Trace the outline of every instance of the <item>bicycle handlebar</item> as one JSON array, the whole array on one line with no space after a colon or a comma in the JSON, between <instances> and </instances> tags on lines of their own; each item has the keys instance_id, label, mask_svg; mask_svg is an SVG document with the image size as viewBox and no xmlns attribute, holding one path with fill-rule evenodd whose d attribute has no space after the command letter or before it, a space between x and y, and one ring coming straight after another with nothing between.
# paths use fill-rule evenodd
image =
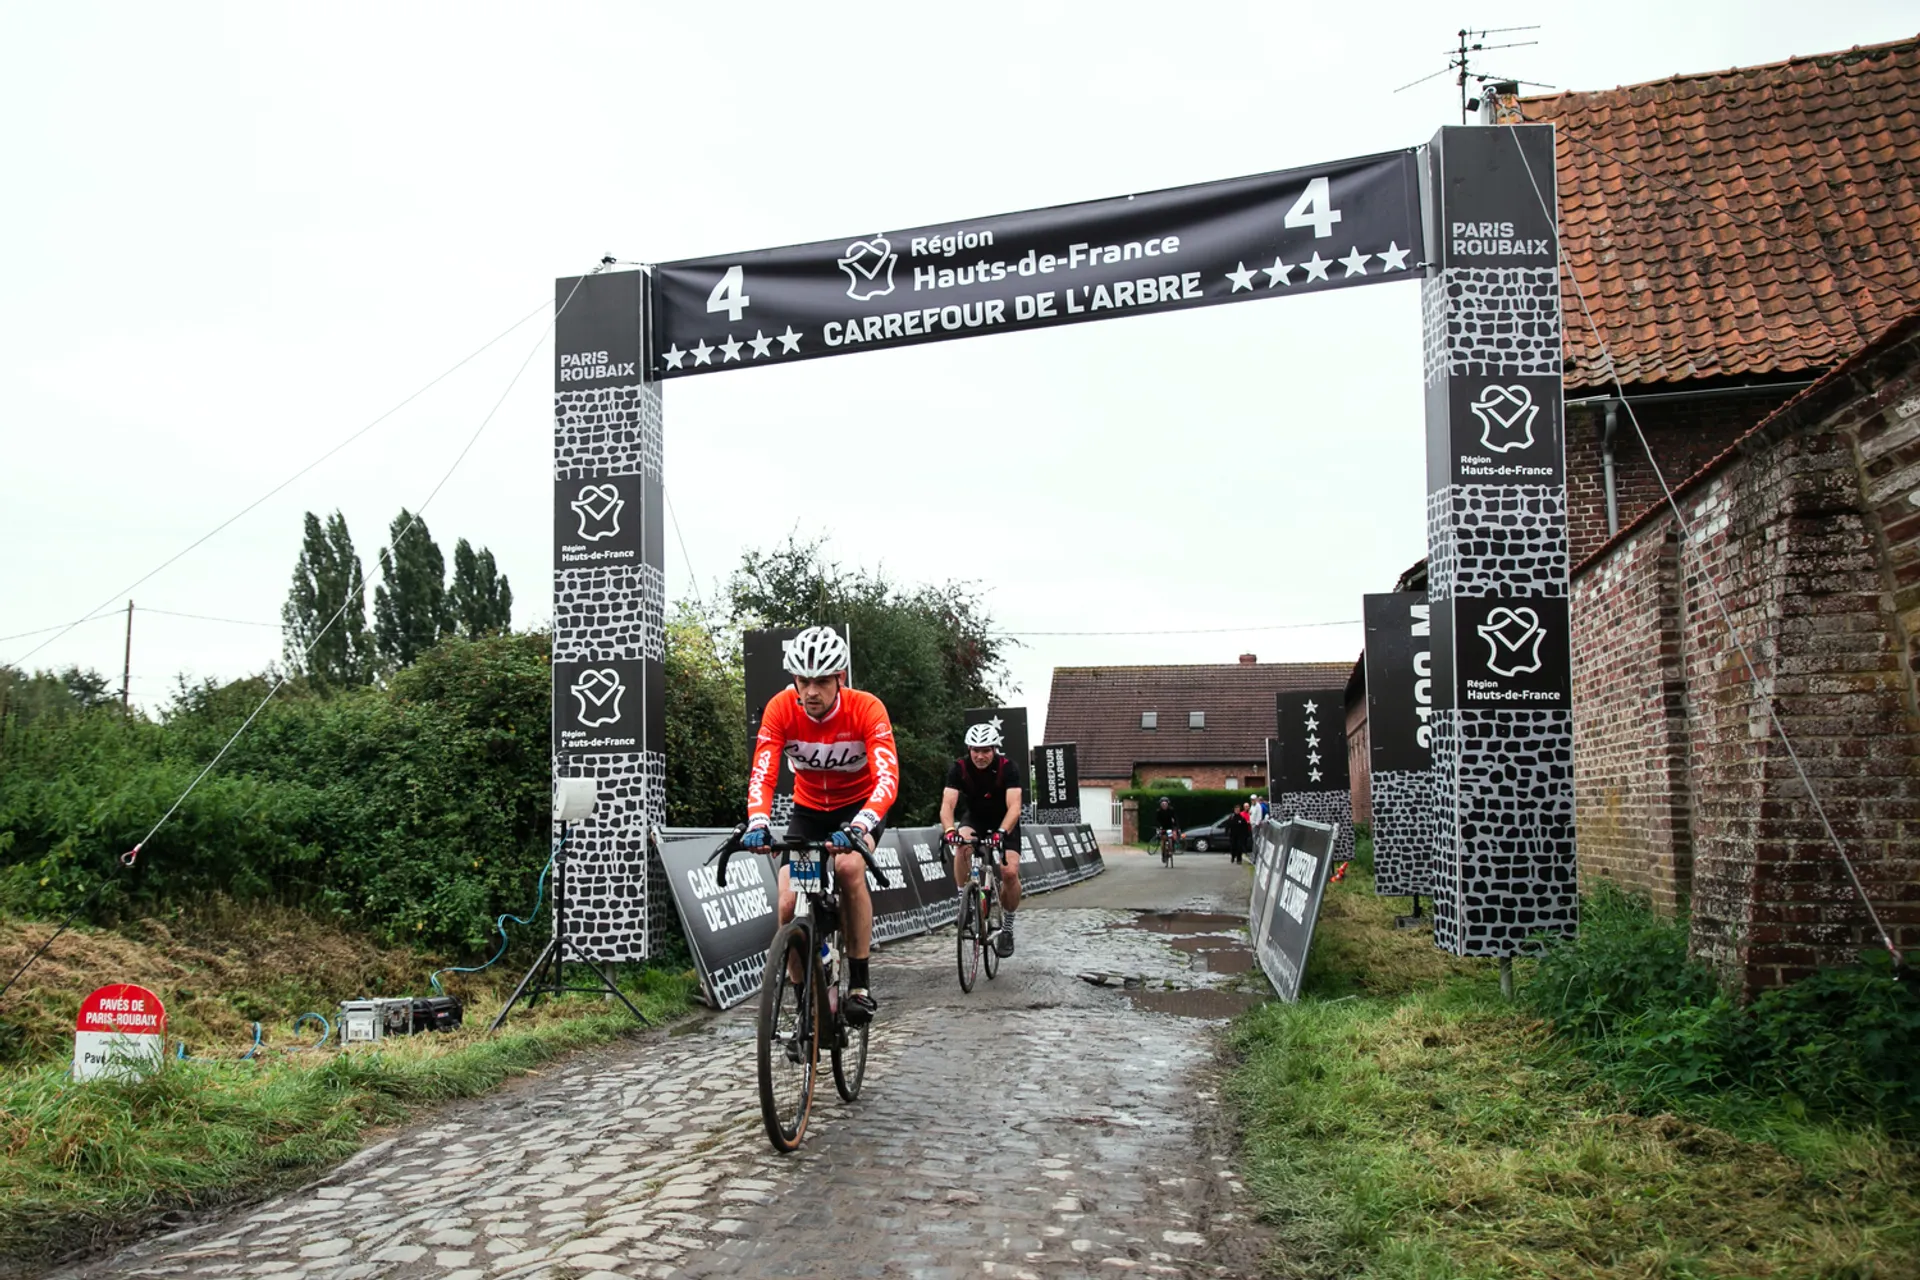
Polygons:
<instances>
[{"instance_id":1,"label":"bicycle handlebar","mask_svg":"<svg viewBox=\"0 0 1920 1280\"><path fill-rule=\"evenodd\" d=\"M874 876L880 887L889 887L890 883L884 869L878 866L869 850L858 841L846 847L833 844L831 840L787 840L763 846L768 853L789 852L810 849L826 854L836 855L850 851L859 853L870 873ZM717 880L721 887L726 887L726 868L732 854L746 849L742 841L747 829L746 824L741 824L715 848L706 860L710 865L718 857Z\"/></svg>"}]
</instances>

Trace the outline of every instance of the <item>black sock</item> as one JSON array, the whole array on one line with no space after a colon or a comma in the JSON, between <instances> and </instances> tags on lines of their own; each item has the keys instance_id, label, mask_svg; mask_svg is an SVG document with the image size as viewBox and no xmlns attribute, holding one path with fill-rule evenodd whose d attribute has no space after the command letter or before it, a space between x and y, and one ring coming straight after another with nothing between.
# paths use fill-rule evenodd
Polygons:
<instances>
[{"instance_id":1,"label":"black sock","mask_svg":"<svg viewBox=\"0 0 1920 1280\"><path fill-rule=\"evenodd\" d=\"M860 958L848 957L849 988L854 989L868 988L869 984L869 958Z\"/></svg>"}]
</instances>

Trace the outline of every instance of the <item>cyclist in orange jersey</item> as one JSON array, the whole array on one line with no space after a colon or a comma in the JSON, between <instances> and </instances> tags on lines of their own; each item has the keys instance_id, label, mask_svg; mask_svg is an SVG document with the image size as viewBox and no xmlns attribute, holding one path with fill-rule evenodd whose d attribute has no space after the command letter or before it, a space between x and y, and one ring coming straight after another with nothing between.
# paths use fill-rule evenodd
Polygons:
<instances>
[{"instance_id":1,"label":"cyclist in orange jersey","mask_svg":"<svg viewBox=\"0 0 1920 1280\"><path fill-rule=\"evenodd\" d=\"M868 974L873 912L863 860L855 850L856 841L871 853L898 792L898 756L887 710L879 698L845 684L851 657L846 641L830 627L816 625L783 644L783 666L793 677L793 687L777 694L765 707L748 778L748 829L742 842L748 847L765 847L770 841L771 808L782 756L788 761L795 779L794 810L786 830L789 839L826 840L849 851L834 859L845 927L849 983L846 1014L850 1023L865 1024L878 1012ZM779 870L780 921L791 920L796 900L785 866Z\"/></svg>"}]
</instances>

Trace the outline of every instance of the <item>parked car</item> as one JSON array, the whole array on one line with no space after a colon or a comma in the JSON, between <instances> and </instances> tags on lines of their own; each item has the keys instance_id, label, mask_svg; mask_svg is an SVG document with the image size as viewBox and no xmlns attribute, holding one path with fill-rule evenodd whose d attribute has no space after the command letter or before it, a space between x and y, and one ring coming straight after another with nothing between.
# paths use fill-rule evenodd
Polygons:
<instances>
[{"instance_id":1,"label":"parked car","mask_svg":"<svg viewBox=\"0 0 1920 1280\"><path fill-rule=\"evenodd\" d=\"M1218 851L1223 853L1229 849L1229 836L1227 830L1227 814L1205 826L1183 831L1182 847L1186 850L1196 852Z\"/></svg>"}]
</instances>

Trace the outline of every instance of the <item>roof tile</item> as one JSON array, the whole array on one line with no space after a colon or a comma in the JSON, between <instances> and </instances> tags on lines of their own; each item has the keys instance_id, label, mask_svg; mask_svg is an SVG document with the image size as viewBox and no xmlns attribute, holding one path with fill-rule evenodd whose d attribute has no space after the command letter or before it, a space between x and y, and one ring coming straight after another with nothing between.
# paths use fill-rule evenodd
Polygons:
<instances>
[{"instance_id":1,"label":"roof tile","mask_svg":"<svg viewBox=\"0 0 1920 1280\"><path fill-rule=\"evenodd\" d=\"M1526 118L1556 123L1563 241L1568 258L1567 384L1575 389L1610 386L1605 357L1575 298L1577 281L1624 382L1650 384L1732 376L1786 375L1825 368L1920 302L1920 38L1590 93L1565 93L1521 100Z\"/></svg>"}]
</instances>

